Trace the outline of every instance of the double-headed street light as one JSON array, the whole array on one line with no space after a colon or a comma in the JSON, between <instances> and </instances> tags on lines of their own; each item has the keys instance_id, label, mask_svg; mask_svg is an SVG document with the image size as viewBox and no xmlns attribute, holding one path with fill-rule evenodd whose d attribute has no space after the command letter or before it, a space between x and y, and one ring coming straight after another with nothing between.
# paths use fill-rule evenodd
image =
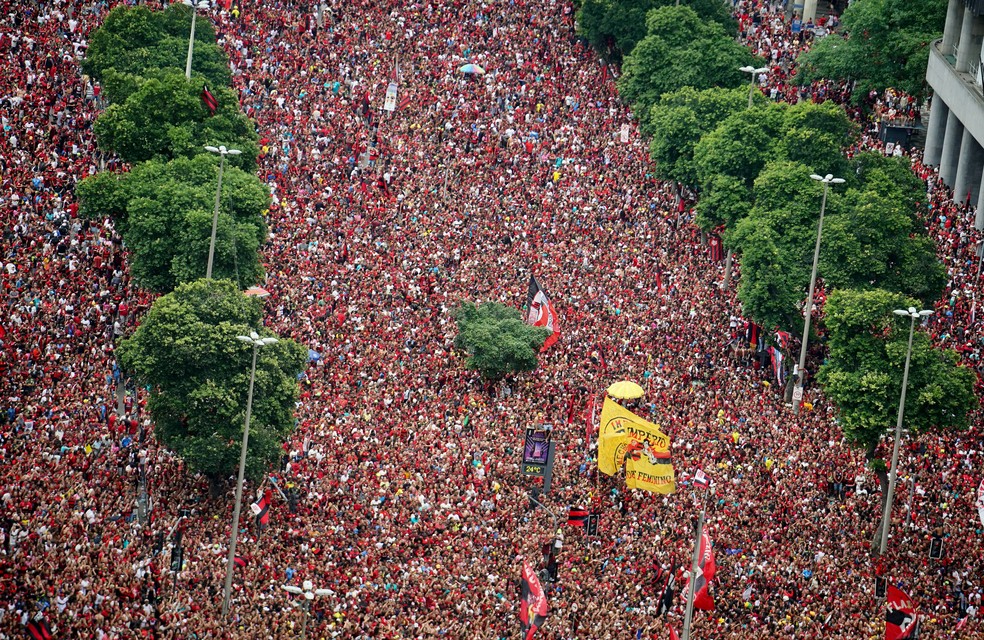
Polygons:
<instances>
[{"instance_id":1,"label":"double-headed street light","mask_svg":"<svg viewBox=\"0 0 984 640\"><path fill-rule=\"evenodd\" d=\"M207 8L211 5L211 0L181 0L184 4L192 8L192 17L189 42L186 64L186 79L191 80L191 73L193 52L195 35L195 29L197 10Z\"/></svg>"},{"instance_id":2,"label":"double-headed street light","mask_svg":"<svg viewBox=\"0 0 984 640\"><path fill-rule=\"evenodd\" d=\"M797 375L793 396L793 413L798 416L800 409L800 402L802 398L805 372L805 363L807 350L818 264L825 208L829 186L831 184L844 184L844 179L834 177L830 174L823 176L811 174L812 179L822 182L824 187L812 266L812 270L807 299L804 308L804 329L798 366Z\"/></svg>"},{"instance_id":3,"label":"double-headed street light","mask_svg":"<svg viewBox=\"0 0 984 640\"><path fill-rule=\"evenodd\" d=\"M330 589L325 589L321 588L315 589L312 581L306 579L300 587L289 585L282 585L283 590L296 595L304 595L303 604L304 616L302 624L301 637L302 640L306 637L306 628L309 616L311 604L316 596L327 596L334 595L335 592Z\"/></svg>"},{"instance_id":4,"label":"double-headed street light","mask_svg":"<svg viewBox=\"0 0 984 640\"><path fill-rule=\"evenodd\" d=\"M764 67L756 68L750 65L745 65L747 66L740 67L739 70L751 74L751 81L748 100L748 108L753 107L753 98L756 85L756 79L758 75L769 71L769 67Z\"/></svg>"},{"instance_id":5,"label":"double-headed street light","mask_svg":"<svg viewBox=\"0 0 984 640\"><path fill-rule=\"evenodd\" d=\"M887 545L891 521L891 512L893 504L897 473L900 444L909 369L911 357L915 323L916 319L925 318L932 314L933 310L923 310L917 311L913 306L906 309L897 309L892 312L896 315L910 317L910 327L900 400L895 431L895 437L888 488L883 515L879 555L884 555Z\"/></svg>"},{"instance_id":6,"label":"double-headed street light","mask_svg":"<svg viewBox=\"0 0 984 640\"><path fill-rule=\"evenodd\" d=\"M253 348L251 370L243 436L242 440L235 497L234 510L227 563L222 609L223 616L227 615L229 611L233 573L235 565L236 549L239 522L242 500L242 491L246 459L256 368L257 356L259 348L277 343L278 339L274 337L261 338L254 330L247 336L236 336L238 340L251 344Z\"/></svg>"},{"instance_id":7,"label":"double-headed street light","mask_svg":"<svg viewBox=\"0 0 984 640\"><path fill-rule=\"evenodd\" d=\"M219 213L224 165L226 156L236 156L242 154L241 150L235 149L228 149L222 145L218 147L206 145L204 148L210 152L220 155L220 163L218 177L216 196L214 206L209 251L207 265L206 279L211 279L212 275L215 245L216 241L217 223Z\"/></svg>"}]
</instances>

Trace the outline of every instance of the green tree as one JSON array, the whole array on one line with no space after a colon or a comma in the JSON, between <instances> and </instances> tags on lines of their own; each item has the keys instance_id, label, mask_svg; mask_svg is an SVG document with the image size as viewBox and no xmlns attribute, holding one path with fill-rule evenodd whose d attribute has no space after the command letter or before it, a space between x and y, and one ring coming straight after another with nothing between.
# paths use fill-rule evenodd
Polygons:
<instances>
[{"instance_id":1,"label":"green tree","mask_svg":"<svg viewBox=\"0 0 984 640\"><path fill-rule=\"evenodd\" d=\"M945 269L937 260L933 243L927 236L912 206L913 195L906 185L894 185L890 182L894 163L884 162L881 169L869 158L862 158L866 168L863 181L853 177L853 186L842 193L836 186L828 191L818 272L827 289L885 289L922 300L926 306L938 299L946 282ZM823 188L819 182L810 179L811 169L802 164L786 161L769 163L755 182L754 206L738 224L732 239L742 254L742 282L738 292L746 313L765 326L778 326L784 330L798 332L802 330L802 304L809 281Z\"/></svg>"},{"instance_id":2,"label":"green tree","mask_svg":"<svg viewBox=\"0 0 984 640\"><path fill-rule=\"evenodd\" d=\"M117 153L125 161L131 164L156 158L168 159L207 154L204 145L221 145L242 150L242 155L229 157L226 163L249 172L255 171L259 151L257 145L258 136L252 123L239 109L239 102L234 91L223 87L212 88L212 92L219 104L216 114L212 116L201 99L201 82L188 82L182 73L171 71L137 81L138 87L121 103L112 104L97 119L94 128L100 148ZM112 72L106 75L114 80L121 79L122 75Z\"/></svg>"},{"instance_id":3,"label":"green tree","mask_svg":"<svg viewBox=\"0 0 984 640\"><path fill-rule=\"evenodd\" d=\"M182 457L190 468L217 482L237 470L249 384L253 347L236 339L236 335L247 335L252 330L268 337L269 332L261 327L261 301L244 295L231 281L201 280L183 285L170 294L158 298L132 337L120 341L117 353L123 367L151 388L148 408L154 420L156 439ZM255 479L276 466L282 450L281 445L293 429L295 404L298 398L297 377L305 367L307 350L292 340L283 338L276 344L260 348L257 360L246 473Z\"/></svg>"},{"instance_id":4,"label":"green tree","mask_svg":"<svg viewBox=\"0 0 984 640\"><path fill-rule=\"evenodd\" d=\"M169 68L184 71L190 30L191 9L180 3L174 3L164 12L153 12L145 6L126 7L121 5L109 13L101 26L92 33L82 66L85 72L98 80L102 80L109 68L125 74L143 75L147 72ZM226 55L216 43L215 32L207 15L201 14L196 21L195 49L193 60L193 71L206 78L213 87L227 87L231 78Z\"/></svg>"},{"instance_id":5,"label":"green tree","mask_svg":"<svg viewBox=\"0 0 984 640\"><path fill-rule=\"evenodd\" d=\"M873 463L880 438L893 429L898 410L911 320L907 317L895 317L893 310L919 306L917 302L903 295L878 289L864 291L835 289L828 298L825 309L830 348L829 357L817 374L827 398L835 404L839 424L848 441L865 450L868 461ZM956 352L934 348L927 333L917 328L913 338L903 424L907 432L920 433L935 429L963 429L968 426L969 412L978 405L974 390L976 375L971 369L960 365ZM884 464L872 464L882 486L884 497L888 482Z\"/></svg>"},{"instance_id":6,"label":"green tree","mask_svg":"<svg viewBox=\"0 0 984 640\"><path fill-rule=\"evenodd\" d=\"M639 120L643 131L651 136L650 155L655 162L654 171L659 178L678 182L691 186L697 186L697 177L693 151L702 136L708 133L729 116L747 106L747 92L743 89L725 89L714 87L700 91L690 87L685 87L662 95L658 103L651 108L647 117ZM760 94L759 101L766 99Z\"/></svg>"},{"instance_id":7,"label":"green tree","mask_svg":"<svg viewBox=\"0 0 984 640\"><path fill-rule=\"evenodd\" d=\"M217 175L218 159L210 155L201 155L191 159L181 158L165 163L154 161L140 163L130 172L114 178L100 173L79 184L80 213L97 219L111 215L131 254L130 270L136 281L145 288L162 293L170 291L178 285L204 276L211 231ZM257 250L267 235L263 214L270 202L269 191L255 176L227 166L224 171L213 272L214 277L233 279L245 287L258 282L263 274Z\"/></svg>"},{"instance_id":8,"label":"green tree","mask_svg":"<svg viewBox=\"0 0 984 640\"><path fill-rule=\"evenodd\" d=\"M637 43L646 36L646 17L651 10L676 4L676 0L585 0L578 13L578 21L579 33L587 39L595 49L608 58L617 61L633 50ZM683 4L689 6L702 20L714 22L722 26L729 35L733 36L737 34L737 24L730 14L724 3L714 0L683 0Z\"/></svg>"},{"instance_id":9,"label":"green tree","mask_svg":"<svg viewBox=\"0 0 984 640\"><path fill-rule=\"evenodd\" d=\"M684 6L666 6L649 12L646 23L647 34L625 58L618 86L622 98L632 105L636 114L647 114L663 95L689 85L700 90L716 86L728 88L740 86L746 79L738 67L755 63L755 58L717 23L704 21L691 8Z\"/></svg>"},{"instance_id":10,"label":"green tree","mask_svg":"<svg viewBox=\"0 0 984 640\"><path fill-rule=\"evenodd\" d=\"M947 8L947 0L926 0L920 3L907 0L856 0L845 11L842 18L841 34L834 34L822 39L798 58L796 81L805 84L824 78L855 81L854 99L861 102L872 90L880 92L891 87L919 96L924 93L930 43L942 35Z\"/></svg>"},{"instance_id":11,"label":"green tree","mask_svg":"<svg viewBox=\"0 0 984 640\"><path fill-rule=\"evenodd\" d=\"M543 327L535 327L523 323L519 310L494 302L488 302L477 305L467 301L456 310L455 317L459 332L455 340L455 347L467 353L466 368L479 371L487 380L499 380L507 375L535 369L538 361L538 352L551 332Z\"/></svg>"},{"instance_id":12,"label":"green tree","mask_svg":"<svg viewBox=\"0 0 984 640\"><path fill-rule=\"evenodd\" d=\"M809 284L822 188L819 183L809 178L810 169L798 163L783 161L769 163L754 183L754 205L746 217L738 221L732 240L742 256L741 281L738 292L744 311L763 326L780 328L800 335L803 327L802 305ZM828 197L826 215L833 216L841 208L840 194L832 190Z\"/></svg>"},{"instance_id":13,"label":"green tree","mask_svg":"<svg viewBox=\"0 0 984 640\"><path fill-rule=\"evenodd\" d=\"M712 131L701 137L694 149L696 176L703 195L698 204L696 221L701 228L709 231L723 224L729 230L733 230L738 221L747 213L752 201L752 188L758 175L769 160L775 156L777 144L783 130L785 106L771 103L735 112L726 118Z\"/></svg>"},{"instance_id":14,"label":"green tree","mask_svg":"<svg viewBox=\"0 0 984 640\"><path fill-rule=\"evenodd\" d=\"M802 102L790 107L785 111L783 125L783 135L778 147L779 154L790 161L797 162L811 168L816 173L822 175L830 174L841 176L846 174L848 164L843 152L855 140L857 133L857 127L849 118L843 107L830 101L822 103Z\"/></svg>"}]
</instances>

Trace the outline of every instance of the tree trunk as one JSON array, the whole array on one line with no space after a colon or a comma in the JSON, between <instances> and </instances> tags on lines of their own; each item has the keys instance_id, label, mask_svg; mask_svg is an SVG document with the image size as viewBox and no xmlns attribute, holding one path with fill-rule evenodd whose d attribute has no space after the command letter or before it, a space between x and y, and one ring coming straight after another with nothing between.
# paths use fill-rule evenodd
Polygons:
<instances>
[{"instance_id":1,"label":"tree trunk","mask_svg":"<svg viewBox=\"0 0 984 640\"><path fill-rule=\"evenodd\" d=\"M733 254L733 250L729 248L726 253L725 267L724 276L724 283L723 287L727 290L730 286L732 272Z\"/></svg>"},{"instance_id":2,"label":"tree trunk","mask_svg":"<svg viewBox=\"0 0 984 640\"><path fill-rule=\"evenodd\" d=\"M221 497L223 490L223 481L222 477L215 475L208 475L210 497L214 499Z\"/></svg>"}]
</instances>

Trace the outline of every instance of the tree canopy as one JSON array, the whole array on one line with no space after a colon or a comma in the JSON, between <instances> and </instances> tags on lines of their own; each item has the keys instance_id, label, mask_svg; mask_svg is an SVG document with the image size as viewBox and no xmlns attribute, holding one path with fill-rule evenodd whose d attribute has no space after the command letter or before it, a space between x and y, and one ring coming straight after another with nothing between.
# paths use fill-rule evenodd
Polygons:
<instances>
[{"instance_id":1,"label":"tree canopy","mask_svg":"<svg viewBox=\"0 0 984 640\"><path fill-rule=\"evenodd\" d=\"M157 300L134 334L119 343L118 356L123 367L151 388L148 408L154 420L156 438L183 458L190 468L214 479L227 477L237 469L247 400L253 347L236 339L236 335L247 335L252 330L265 337L271 334L261 326L261 301L244 295L231 281L201 280L184 285ZM289 338L259 349L257 362L246 473L256 479L278 462L282 443L294 427L294 410L298 396L297 377L303 370L307 357L307 350Z\"/></svg>"},{"instance_id":2,"label":"tree canopy","mask_svg":"<svg viewBox=\"0 0 984 640\"><path fill-rule=\"evenodd\" d=\"M498 303L488 302L479 305L467 301L456 310L455 317L459 332L455 340L455 347L467 353L466 367L478 371L488 380L498 380L509 374L533 370L537 366L539 350L550 333L549 329L529 325L523 322L519 310Z\"/></svg>"},{"instance_id":3,"label":"tree canopy","mask_svg":"<svg viewBox=\"0 0 984 640\"><path fill-rule=\"evenodd\" d=\"M108 216L113 219L130 251L130 269L135 279L141 286L160 293L171 291L178 285L204 276L210 239L219 159L209 154L167 162L153 161L137 164L130 173L117 175L104 172L80 182L77 191L82 215L98 219ZM213 271L214 277L232 279L245 287L258 282L262 275L258 249L267 236L263 213L270 204L269 190L255 176L228 166L224 170Z\"/></svg>"},{"instance_id":4,"label":"tree canopy","mask_svg":"<svg viewBox=\"0 0 984 640\"><path fill-rule=\"evenodd\" d=\"M168 159L208 154L203 145L224 146L241 150L241 155L228 157L227 163L249 172L255 171L258 152L258 136L251 121L240 111L238 98L233 90L223 87L210 88L219 105L215 115L211 114L201 99L202 83L188 82L182 73L175 71L156 73L146 78L138 78L127 88L119 88L125 78L114 70L106 74L115 83L117 95L127 95L124 102L112 104L97 118L94 128L100 148L116 153L130 164L155 158Z\"/></svg>"},{"instance_id":5,"label":"tree canopy","mask_svg":"<svg viewBox=\"0 0 984 640\"><path fill-rule=\"evenodd\" d=\"M587 39L592 46L606 57L617 61L630 52L646 35L646 19L650 11L666 6L675 5L677 0L585 0L578 13L579 33ZM717 23L732 37L737 34L737 24L730 14L725 4L717 0L682 0L683 4L689 7L703 20Z\"/></svg>"},{"instance_id":6,"label":"tree canopy","mask_svg":"<svg viewBox=\"0 0 984 640\"><path fill-rule=\"evenodd\" d=\"M683 87L675 91L662 95L658 103L653 105L647 116L639 118L642 130L651 136L650 155L655 162L654 171L659 178L675 181L691 186L697 186L697 176L693 150L702 136L708 133L729 116L747 107L747 91L741 88L725 89L714 87L699 91L691 87ZM758 100L763 101L765 97L759 94Z\"/></svg>"},{"instance_id":7,"label":"tree canopy","mask_svg":"<svg viewBox=\"0 0 984 640\"><path fill-rule=\"evenodd\" d=\"M755 62L754 56L725 31L719 23L705 21L688 6L665 6L649 12L646 22L646 35L625 58L618 86L622 99L633 105L635 113L646 113L665 94L687 86L700 90L712 87L737 87L748 79L738 68Z\"/></svg>"},{"instance_id":8,"label":"tree canopy","mask_svg":"<svg viewBox=\"0 0 984 640\"><path fill-rule=\"evenodd\" d=\"M871 158L865 157L859 161L865 165L864 180L853 178L849 187L832 188L828 191L818 272L827 289L887 289L930 304L938 298L945 284L945 270L936 258L935 247L918 221L907 185L892 185L890 177L894 170L894 161L885 158L880 169ZM801 309L810 275L823 188L819 182L810 179L811 169L799 163L783 161L769 163L755 182L753 208L737 225L732 239L742 254L742 280L739 293L745 312L765 326L777 326L788 331L801 331L803 322Z\"/></svg>"},{"instance_id":9,"label":"tree canopy","mask_svg":"<svg viewBox=\"0 0 984 640\"><path fill-rule=\"evenodd\" d=\"M866 290L837 290L831 293L825 306L826 324L829 335L830 353L818 376L827 396L836 406L841 428L849 441L868 450L870 459L881 436L894 425L899 403L910 325L909 317L896 317L891 311L920 305L916 301L903 295L879 289ZM934 349L927 334L917 328L913 340L903 424L908 431L921 432L935 428L965 428L968 424L968 413L977 403L974 392L975 374L971 369L958 364L959 359L955 351Z\"/></svg>"},{"instance_id":10,"label":"tree canopy","mask_svg":"<svg viewBox=\"0 0 984 640\"><path fill-rule=\"evenodd\" d=\"M927 0L919 2L908 0L855 0L843 13L840 31L845 35L833 34L817 41L812 48L798 58L796 81L805 84L824 78L857 81L854 96L856 100L864 99L871 90L881 92L888 88L896 88L913 95L923 95L930 43L942 35L947 9L947 0Z\"/></svg>"},{"instance_id":11,"label":"tree canopy","mask_svg":"<svg viewBox=\"0 0 984 640\"><path fill-rule=\"evenodd\" d=\"M107 15L101 26L92 33L82 66L85 72L98 80L102 80L109 68L121 73L141 76L150 71L166 69L185 70L191 19L191 9L182 3L173 3L165 11L155 12L144 6L127 7L122 5L115 8ZM226 87L231 83L227 56L216 43L216 37L210 21L206 15L199 15L196 21L195 46L193 60L193 72L202 76L215 87Z\"/></svg>"}]
</instances>

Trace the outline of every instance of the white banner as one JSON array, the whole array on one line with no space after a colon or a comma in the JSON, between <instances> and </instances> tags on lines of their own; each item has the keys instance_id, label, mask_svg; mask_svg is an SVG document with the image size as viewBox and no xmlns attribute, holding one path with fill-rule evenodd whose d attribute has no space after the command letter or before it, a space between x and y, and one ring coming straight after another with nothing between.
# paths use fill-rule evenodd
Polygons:
<instances>
[{"instance_id":1,"label":"white banner","mask_svg":"<svg viewBox=\"0 0 984 640\"><path fill-rule=\"evenodd\" d=\"M392 112L396 110L397 102L397 83L390 83L387 88L383 109Z\"/></svg>"},{"instance_id":2,"label":"white banner","mask_svg":"<svg viewBox=\"0 0 984 640\"><path fill-rule=\"evenodd\" d=\"M622 124L620 132L620 140L623 144L629 142L630 130L630 125L626 123L627 124Z\"/></svg>"},{"instance_id":3,"label":"white banner","mask_svg":"<svg viewBox=\"0 0 984 640\"><path fill-rule=\"evenodd\" d=\"M983 478L977 492L977 504L979 515L982 525L984 525L984 480Z\"/></svg>"}]
</instances>

